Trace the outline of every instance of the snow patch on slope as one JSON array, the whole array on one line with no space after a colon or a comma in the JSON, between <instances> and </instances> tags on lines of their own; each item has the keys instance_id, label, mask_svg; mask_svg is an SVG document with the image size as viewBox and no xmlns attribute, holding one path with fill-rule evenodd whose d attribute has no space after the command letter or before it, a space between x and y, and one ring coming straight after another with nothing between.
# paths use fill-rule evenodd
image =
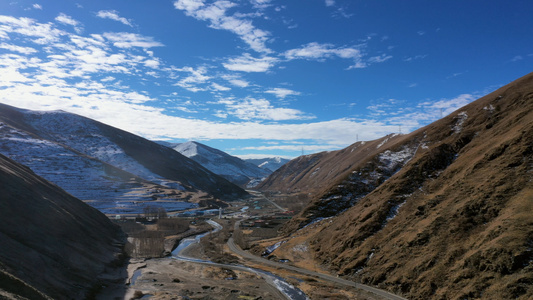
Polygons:
<instances>
[{"instance_id":1,"label":"snow patch on slope","mask_svg":"<svg viewBox=\"0 0 533 300\"><path fill-rule=\"evenodd\" d=\"M464 111L459 113L458 113L455 124L452 129L454 132L455 133L460 133L462 130L464 122L467 120L468 116L466 112Z\"/></svg>"}]
</instances>

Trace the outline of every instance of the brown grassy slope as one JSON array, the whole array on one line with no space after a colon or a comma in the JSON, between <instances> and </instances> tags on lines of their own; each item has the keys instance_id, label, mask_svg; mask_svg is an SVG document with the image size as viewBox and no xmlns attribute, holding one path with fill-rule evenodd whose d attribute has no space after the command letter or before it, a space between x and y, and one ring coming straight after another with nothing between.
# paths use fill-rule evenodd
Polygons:
<instances>
[{"instance_id":1,"label":"brown grassy slope","mask_svg":"<svg viewBox=\"0 0 533 300\"><path fill-rule=\"evenodd\" d=\"M317 259L334 271L357 281L379 286L415 299L456 299L471 298L494 299L532 299L533 293L533 74L529 74L457 111L451 115L409 135L409 139L423 142L415 156L396 174L332 222L327 222L319 233L308 238Z\"/></svg>"},{"instance_id":2,"label":"brown grassy slope","mask_svg":"<svg viewBox=\"0 0 533 300\"><path fill-rule=\"evenodd\" d=\"M365 142L357 142L341 150L336 151L324 152L302 156L294 159L284 165L257 186L257 189L263 191L271 191L285 193L304 193L312 197L322 193L323 190L337 183L344 178L355 168L359 166L369 158L382 151L400 139L402 135L390 135L373 141Z\"/></svg>"},{"instance_id":3,"label":"brown grassy slope","mask_svg":"<svg viewBox=\"0 0 533 300\"><path fill-rule=\"evenodd\" d=\"M31 288L18 284L20 290L14 289L12 282L21 280L26 284L55 299L82 299L88 296L97 283L98 275L117 259L116 254L120 252L121 235L120 230L115 226L101 213L68 194L56 186L35 175L30 169L0 155L0 268L3 274L0 283L0 289L15 294L36 294ZM6 273L14 275L10 278Z\"/></svg>"}]
</instances>

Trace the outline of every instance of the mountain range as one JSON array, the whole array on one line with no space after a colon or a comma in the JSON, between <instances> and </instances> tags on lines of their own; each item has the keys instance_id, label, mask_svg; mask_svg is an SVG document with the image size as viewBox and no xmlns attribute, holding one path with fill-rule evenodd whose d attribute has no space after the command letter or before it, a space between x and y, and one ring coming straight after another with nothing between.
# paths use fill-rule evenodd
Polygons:
<instances>
[{"instance_id":1,"label":"mountain range","mask_svg":"<svg viewBox=\"0 0 533 300\"><path fill-rule=\"evenodd\" d=\"M262 190L284 193L302 193L311 191L309 204L283 228L284 234L272 256L291 260L293 264L310 265L302 259L302 249L323 269L348 279L380 287L412 299L533 299L533 72L479 99L436 122L405 135L393 135L374 141L354 144L342 150L300 157L284 165L259 186Z\"/></svg>"},{"instance_id":2,"label":"mountain range","mask_svg":"<svg viewBox=\"0 0 533 300\"><path fill-rule=\"evenodd\" d=\"M431 124L405 135L393 134L374 141L358 142L344 149L299 157L282 166L257 187L263 191L284 194L307 195L307 204L282 229L270 258L284 259L297 266L318 268L347 279L375 286L412 299L533 299L533 72ZM0 257L0 298L24 297L30 299L69 299L90 298L104 273L118 262L124 236L99 210L110 214L121 212L137 213L136 206L156 203L173 209L188 207L201 199L219 199L229 200L248 195L244 190L173 149L89 119L62 111L40 112L20 109L0 104ZM216 159L220 153L197 143L190 143L181 151ZM72 196L80 198L98 210L87 205ZM204 162L216 166L215 159Z\"/></svg>"},{"instance_id":3,"label":"mountain range","mask_svg":"<svg viewBox=\"0 0 533 300\"><path fill-rule=\"evenodd\" d=\"M138 213L153 200L158 200L157 205L173 210L188 208L200 199L215 199L230 200L248 195L244 190L211 172L194 161L169 148L124 131L81 116L61 111L42 112L19 109L0 103L0 152L20 163L32 168L37 174L58 185L76 197L86 201L106 213Z\"/></svg>"},{"instance_id":4,"label":"mountain range","mask_svg":"<svg viewBox=\"0 0 533 300\"><path fill-rule=\"evenodd\" d=\"M212 172L219 175L240 186L245 186L251 182L260 181L272 173L270 170L265 169L219 150L197 142L189 141L189 142L177 144L169 144L170 147L185 156L195 161Z\"/></svg>"},{"instance_id":5,"label":"mountain range","mask_svg":"<svg viewBox=\"0 0 533 300\"><path fill-rule=\"evenodd\" d=\"M277 170L285 164L291 160L285 158L279 157L267 157L267 158L245 159L244 160L258 166L259 167L263 169L269 170L270 172L271 173Z\"/></svg>"}]
</instances>

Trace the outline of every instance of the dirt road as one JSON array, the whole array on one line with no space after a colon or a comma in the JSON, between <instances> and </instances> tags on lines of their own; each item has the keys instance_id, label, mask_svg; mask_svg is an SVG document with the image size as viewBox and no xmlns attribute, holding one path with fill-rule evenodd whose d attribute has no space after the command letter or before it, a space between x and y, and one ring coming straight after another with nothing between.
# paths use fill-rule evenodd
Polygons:
<instances>
[{"instance_id":1,"label":"dirt road","mask_svg":"<svg viewBox=\"0 0 533 300\"><path fill-rule=\"evenodd\" d=\"M335 283L347 286L353 287L370 292L386 299L393 300L405 300L407 299L393 294L386 291L362 284L357 283L340 278L325 274L314 272L309 270L296 267L284 264L271 261L254 255L248 252L244 251L234 243L233 238L230 238L227 243L231 251L240 256L246 259L254 262L261 265L267 265L271 267L286 269L291 271L310 276L317 277L324 280Z\"/></svg>"}]
</instances>

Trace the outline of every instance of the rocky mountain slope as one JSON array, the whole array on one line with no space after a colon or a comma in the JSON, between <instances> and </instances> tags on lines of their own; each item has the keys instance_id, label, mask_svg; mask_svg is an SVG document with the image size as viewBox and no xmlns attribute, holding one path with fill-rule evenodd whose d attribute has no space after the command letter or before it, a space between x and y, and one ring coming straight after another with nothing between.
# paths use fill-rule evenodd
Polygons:
<instances>
[{"instance_id":1,"label":"rocky mountain slope","mask_svg":"<svg viewBox=\"0 0 533 300\"><path fill-rule=\"evenodd\" d=\"M398 137L380 152L367 157L346 171L348 175L315 198L309 206L285 228L288 235L274 254L298 257L296 252L303 248L309 250L321 266L343 277L384 288L412 299L533 299L533 168L533 77L532 73L462 108L448 116L410 134Z\"/></svg>"},{"instance_id":2,"label":"rocky mountain slope","mask_svg":"<svg viewBox=\"0 0 533 300\"><path fill-rule=\"evenodd\" d=\"M351 174L354 169L363 165L371 158L382 152L402 138L400 134L393 134L370 142L357 142L342 150L323 152L297 157L284 165L257 186L257 189L262 191L304 196L311 199L315 196L321 194L333 185L340 184L342 180ZM416 145L397 153L384 154L382 164L385 169L389 164L392 169L400 168L405 161L416 151ZM314 218L331 216L345 208L351 206L351 200L341 205L340 201L334 197L325 201L334 200L333 212L328 213L322 209L322 214L311 215L310 222ZM369 192L380 181L385 180L376 176L371 181L377 181L368 187L361 187L360 196ZM395 170L391 170L387 173L391 173Z\"/></svg>"},{"instance_id":3,"label":"rocky mountain slope","mask_svg":"<svg viewBox=\"0 0 533 300\"><path fill-rule=\"evenodd\" d=\"M100 200L91 204L103 210L110 209L109 204L120 199L126 206L135 201L153 200L154 194L145 191L147 184L175 189L180 198L189 198L193 195L210 195L217 198L228 199L245 195L245 191L173 150L129 133L80 116L60 111L48 112L40 112L18 109L0 103L0 153L30 167L39 175L55 183L82 200ZM170 209L177 209L185 204L174 201L164 204Z\"/></svg>"},{"instance_id":4,"label":"rocky mountain slope","mask_svg":"<svg viewBox=\"0 0 533 300\"><path fill-rule=\"evenodd\" d=\"M245 161L253 164L263 169L267 170L271 173L277 170L283 166L285 164L291 160L280 157L266 157L268 158L252 159L244 159Z\"/></svg>"},{"instance_id":5,"label":"rocky mountain slope","mask_svg":"<svg viewBox=\"0 0 533 300\"><path fill-rule=\"evenodd\" d=\"M99 280L103 274L119 261L123 239L120 229L109 221L107 217L54 185L39 177L28 168L0 155L0 299L81 299L90 298L100 285Z\"/></svg>"},{"instance_id":6,"label":"rocky mountain slope","mask_svg":"<svg viewBox=\"0 0 533 300\"><path fill-rule=\"evenodd\" d=\"M172 148L187 157L195 161L214 173L219 175L240 186L245 186L252 181L261 180L272 173L268 171L248 162L219 150L197 142L191 141L189 142L173 145Z\"/></svg>"}]
</instances>

